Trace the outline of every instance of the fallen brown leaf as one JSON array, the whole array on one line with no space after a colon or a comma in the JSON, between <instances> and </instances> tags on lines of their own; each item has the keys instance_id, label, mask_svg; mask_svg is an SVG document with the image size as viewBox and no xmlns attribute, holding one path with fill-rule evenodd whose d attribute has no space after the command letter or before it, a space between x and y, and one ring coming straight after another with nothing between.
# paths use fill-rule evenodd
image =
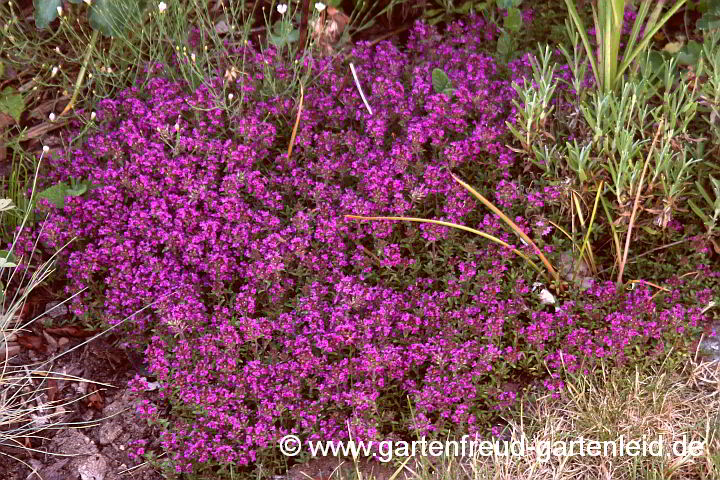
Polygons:
<instances>
[{"instance_id":1,"label":"fallen brown leaf","mask_svg":"<svg viewBox=\"0 0 720 480\"><path fill-rule=\"evenodd\" d=\"M17 340L19 344L27 349L34 350L41 353L45 352L46 347L41 337L34 335L18 335Z\"/></svg>"},{"instance_id":2,"label":"fallen brown leaf","mask_svg":"<svg viewBox=\"0 0 720 480\"><path fill-rule=\"evenodd\" d=\"M96 334L98 332L83 329L77 326L71 326L67 326L50 328L46 328L45 331L48 333L61 336L70 336L78 338L85 338L90 337Z\"/></svg>"},{"instance_id":3,"label":"fallen brown leaf","mask_svg":"<svg viewBox=\"0 0 720 480\"><path fill-rule=\"evenodd\" d=\"M99 391L96 390L87 397L87 401L88 407L100 411L104 408L104 400Z\"/></svg>"},{"instance_id":4,"label":"fallen brown leaf","mask_svg":"<svg viewBox=\"0 0 720 480\"><path fill-rule=\"evenodd\" d=\"M47 393L49 402L53 402L55 399L57 395L58 389L58 385L57 380L53 379L49 379L48 382L48 388Z\"/></svg>"}]
</instances>

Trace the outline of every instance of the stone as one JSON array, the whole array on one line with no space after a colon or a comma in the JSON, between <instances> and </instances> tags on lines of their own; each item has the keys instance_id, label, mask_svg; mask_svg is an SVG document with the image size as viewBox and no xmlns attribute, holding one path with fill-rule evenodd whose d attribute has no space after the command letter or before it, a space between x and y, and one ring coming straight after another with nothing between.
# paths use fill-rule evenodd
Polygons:
<instances>
[{"instance_id":1,"label":"stone","mask_svg":"<svg viewBox=\"0 0 720 480\"><path fill-rule=\"evenodd\" d=\"M60 302L55 301L50 303L46 304L46 310L44 314L45 315L53 319L57 319L58 318L69 314L69 310L68 307Z\"/></svg>"},{"instance_id":2,"label":"stone","mask_svg":"<svg viewBox=\"0 0 720 480\"><path fill-rule=\"evenodd\" d=\"M122 432L122 426L119 422L115 421L110 421L102 424L99 430L98 436L98 440L101 445L108 445L115 441L119 436Z\"/></svg>"},{"instance_id":3,"label":"stone","mask_svg":"<svg viewBox=\"0 0 720 480\"><path fill-rule=\"evenodd\" d=\"M109 461L105 456L98 454L85 457L78 465L77 470L80 476L81 480L104 480L109 470Z\"/></svg>"}]
</instances>

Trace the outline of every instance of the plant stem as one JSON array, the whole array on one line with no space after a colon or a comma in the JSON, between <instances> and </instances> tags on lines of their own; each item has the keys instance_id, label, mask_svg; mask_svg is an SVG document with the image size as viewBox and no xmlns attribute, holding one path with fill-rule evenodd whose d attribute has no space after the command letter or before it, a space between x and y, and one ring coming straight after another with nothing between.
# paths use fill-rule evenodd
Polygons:
<instances>
[{"instance_id":1,"label":"plant stem","mask_svg":"<svg viewBox=\"0 0 720 480\"><path fill-rule=\"evenodd\" d=\"M656 143L663 129L664 123L664 119L661 119L659 123L658 128L652 143L645 162L639 182L628 227L623 255L621 262L620 262L618 275L616 283L618 285L622 284L622 278L629 251L632 231L636 215L645 175Z\"/></svg>"},{"instance_id":2,"label":"plant stem","mask_svg":"<svg viewBox=\"0 0 720 480\"><path fill-rule=\"evenodd\" d=\"M61 116L72 110L77 99L87 68L99 34L99 30L93 30L92 36L86 52L85 57L76 82L74 91L70 101L68 104L60 114Z\"/></svg>"}]
</instances>

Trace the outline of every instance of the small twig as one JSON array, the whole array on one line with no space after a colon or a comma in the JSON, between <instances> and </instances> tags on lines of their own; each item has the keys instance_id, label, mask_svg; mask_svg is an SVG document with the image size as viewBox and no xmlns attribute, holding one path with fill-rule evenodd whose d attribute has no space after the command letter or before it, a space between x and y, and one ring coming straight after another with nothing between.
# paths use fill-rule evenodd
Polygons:
<instances>
[{"instance_id":1,"label":"small twig","mask_svg":"<svg viewBox=\"0 0 720 480\"><path fill-rule=\"evenodd\" d=\"M358 90L365 106L367 109L370 115L372 115L372 110L368 103L360 85L353 63L350 63L349 65Z\"/></svg>"},{"instance_id":2,"label":"small twig","mask_svg":"<svg viewBox=\"0 0 720 480\"><path fill-rule=\"evenodd\" d=\"M296 137L297 131L299 125L302 112L303 108L304 95L304 91L302 83L300 83L300 89L301 95L299 103L298 111L296 117L296 118L292 132L290 142L288 148L288 160L290 157L292 152Z\"/></svg>"}]
</instances>

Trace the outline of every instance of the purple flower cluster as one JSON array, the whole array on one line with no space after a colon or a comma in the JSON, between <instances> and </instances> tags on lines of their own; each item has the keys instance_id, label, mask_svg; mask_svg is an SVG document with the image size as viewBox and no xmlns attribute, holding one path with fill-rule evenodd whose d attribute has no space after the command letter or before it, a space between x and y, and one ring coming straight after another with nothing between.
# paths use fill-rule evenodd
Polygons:
<instances>
[{"instance_id":1,"label":"purple flower cluster","mask_svg":"<svg viewBox=\"0 0 720 480\"><path fill-rule=\"evenodd\" d=\"M590 368L594 358L624 359L626 348L661 342L667 332L699 321L698 311L673 303L659 308L642 289L621 300L611 286L595 286L582 303L567 302L555 312L545 312L522 277L512 274L523 264L500 246L439 227L403 223L346 221L346 214L423 216L467 224L514 243L498 218L485 213L449 176L449 166L473 183L481 178L505 208L543 209L557 198L555 190L535 191L529 199L518 195L507 171L515 161L503 122L514 116L512 81L530 72L526 59L501 69L483 49L494 33L479 17L451 26L445 40L426 24L416 24L404 52L389 42L357 45L351 55L374 112L365 109L345 63L329 59L305 60L318 76L307 88L293 155L285 154L294 117L292 99L264 95L267 75L282 83L293 75L272 50L259 54L248 45L245 76L224 86L222 78L189 94L179 85L152 74L144 88L133 88L97 105L98 128L82 146L52 160L55 178L88 178L102 187L70 200L44 224L44 243L57 247L76 235L79 239L65 259L70 292L88 285L89 291L74 304L75 313L101 315L113 324L159 298L153 308L131 318L130 342L144 345L149 367L160 383L160 396L172 406L172 417L161 441L179 472L204 462L247 464L270 453L280 437L294 433L310 439L387 439L390 435L453 431L481 432L501 409L516 403L518 390L510 384L537 359L548 361L553 373L547 388L561 388L562 361L569 369ZM455 90L452 96L434 93L430 76L434 67L446 71ZM233 115L223 108L228 90L243 101ZM516 219L530 234L534 226L546 234L548 223ZM157 417L159 408L149 402L139 405L143 416Z\"/></svg>"}]
</instances>

